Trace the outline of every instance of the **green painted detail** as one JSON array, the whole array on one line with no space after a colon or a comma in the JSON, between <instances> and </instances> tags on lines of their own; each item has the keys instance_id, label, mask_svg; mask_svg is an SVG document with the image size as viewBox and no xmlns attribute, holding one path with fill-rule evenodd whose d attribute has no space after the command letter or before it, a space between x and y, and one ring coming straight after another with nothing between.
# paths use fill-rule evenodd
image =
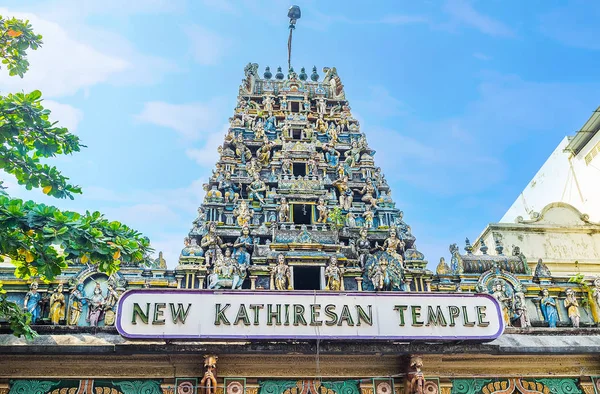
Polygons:
<instances>
[{"instance_id":1,"label":"green painted detail","mask_svg":"<svg viewBox=\"0 0 600 394\"><path fill-rule=\"evenodd\" d=\"M493 381L490 379L452 379L452 389L451 394L476 394L481 393L481 391L484 386Z\"/></svg>"},{"instance_id":2,"label":"green painted detail","mask_svg":"<svg viewBox=\"0 0 600 394\"><path fill-rule=\"evenodd\" d=\"M346 380L348 381L336 382L322 382L322 386L329 390L333 390L336 394L360 394L359 384L359 380Z\"/></svg>"},{"instance_id":3,"label":"green painted detail","mask_svg":"<svg viewBox=\"0 0 600 394\"><path fill-rule=\"evenodd\" d=\"M117 387L125 394L162 394L162 391L160 387L160 383L158 381L148 380L136 380L134 381L113 381L112 384Z\"/></svg>"},{"instance_id":4,"label":"green painted detail","mask_svg":"<svg viewBox=\"0 0 600 394\"><path fill-rule=\"evenodd\" d=\"M45 394L53 387L58 385L61 381L50 381L28 380L18 380L14 381L11 381L11 386L9 394Z\"/></svg>"},{"instance_id":5,"label":"green painted detail","mask_svg":"<svg viewBox=\"0 0 600 394\"><path fill-rule=\"evenodd\" d=\"M534 381L544 384L545 386L549 388L551 393L556 394L583 394L583 391L579 387L577 383L577 379L571 378L545 378L541 379L535 379Z\"/></svg>"},{"instance_id":6,"label":"green painted detail","mask_svg":"<svg viewBox=\"0 0 600 394\"><path fill-rule=\"evenodd\" d=\"M260 389L259 394L282 394L285 390L290 389L296 387L296 380L266 380L260 382Z\"/></svg>"}]
</instances>

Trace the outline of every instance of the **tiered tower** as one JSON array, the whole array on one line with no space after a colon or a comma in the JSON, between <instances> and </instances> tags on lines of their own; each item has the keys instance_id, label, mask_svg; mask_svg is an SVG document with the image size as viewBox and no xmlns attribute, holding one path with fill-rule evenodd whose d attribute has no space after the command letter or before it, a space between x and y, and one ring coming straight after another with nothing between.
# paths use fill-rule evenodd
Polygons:
<instances>
[{"instance_id":1,"label":"tiered tower","mask_svg":"<svg viewBox=\"0 0 600 394\"><path fill-rule=\"evenodd\" d=\"M177 272L179 288L230 288L358 291L365 290L427 291L432 278L422 254L416 249L414 236L391 198L391 191L379 167L374 164L375 151L370 148L357 120L353 116L340 79L335 68L323 68L323 80L314 66L310 78L303 67L298 75L291 67L286 77L279 68L274 76L267 66L261 79L258 74L258 64L247 64L239 93L236 108L222 146L218 148L220 156L212 175L205 186L206 196L182 251Z\"/></svg>"}]
</instances>

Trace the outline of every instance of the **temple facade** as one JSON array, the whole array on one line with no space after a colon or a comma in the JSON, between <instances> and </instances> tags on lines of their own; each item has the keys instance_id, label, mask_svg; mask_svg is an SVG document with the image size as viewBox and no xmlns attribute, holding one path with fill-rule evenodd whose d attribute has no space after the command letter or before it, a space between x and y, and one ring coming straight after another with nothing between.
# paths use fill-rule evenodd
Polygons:
<instances>
[{"instance_id":1,"label":"temple facade","mask_svg":"<svg viewBox=\"0 0 600 394\"><path fill-rule=\"evenodd\" d=\"M7 324L0 326L0 393L219 394L461 394L600 393L600 332L599 225L567 203L549 203L535 218L489 225L473 243L449 245L450 256L431 270L399 208L368 144L366 132L354 118L336 67L304 69L272 72L268 66L260 75L257 63L246 65L236 105L213 172L205 185L206 194L174 269L168 269L162 256L142 266L126 266L109 278L93 265L76 261L52 283L15 279L11 263L0 264L0 276L8 298L29 311L39 336L31 341L13 336Z\"/></svg>"}]
</instances>

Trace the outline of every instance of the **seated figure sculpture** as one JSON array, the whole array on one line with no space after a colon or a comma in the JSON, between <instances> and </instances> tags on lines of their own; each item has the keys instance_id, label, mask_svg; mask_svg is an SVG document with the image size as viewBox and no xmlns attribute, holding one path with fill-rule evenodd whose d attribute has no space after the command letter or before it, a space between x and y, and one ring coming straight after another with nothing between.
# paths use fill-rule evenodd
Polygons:
<instances>
[{"instance_id":1,"label":"seated figure sculpture","mask_svg":"<svg viewBox=\"0 0 600 394\"><path fill-rule=\"evenodd\" d=\"M219 251L216 257L214 267L208 277L208 282L207 289L214 289L225 288L236 289L241 289L245 276L245 267L240 267L236 260L232 256L231 248L227 248L224 255Z\"/></svg>"}]
</instances>

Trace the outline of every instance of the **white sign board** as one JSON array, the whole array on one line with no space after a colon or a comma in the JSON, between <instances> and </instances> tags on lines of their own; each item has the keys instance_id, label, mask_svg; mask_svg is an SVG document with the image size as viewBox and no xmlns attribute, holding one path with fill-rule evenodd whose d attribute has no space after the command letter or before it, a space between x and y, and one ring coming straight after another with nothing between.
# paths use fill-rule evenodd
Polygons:
<instances>
[{"instance_id":1,"label":"white sign board","mask_svg":"<svg viewBox=\"0 0 600 394\"><path fill-rule=\"evenodd\" d=\"M125 292L120 299L117 317L117 329L122 336L130 338L233 339L329 339L350 340L354 339L405 340L464 340L491 341L502 334L504 327L498 302L492 296L481 294L443 294L429 293L365 292L338 293L323 291L247 291L175 290L141 289Z\"/></svg>"}]
</instances>

